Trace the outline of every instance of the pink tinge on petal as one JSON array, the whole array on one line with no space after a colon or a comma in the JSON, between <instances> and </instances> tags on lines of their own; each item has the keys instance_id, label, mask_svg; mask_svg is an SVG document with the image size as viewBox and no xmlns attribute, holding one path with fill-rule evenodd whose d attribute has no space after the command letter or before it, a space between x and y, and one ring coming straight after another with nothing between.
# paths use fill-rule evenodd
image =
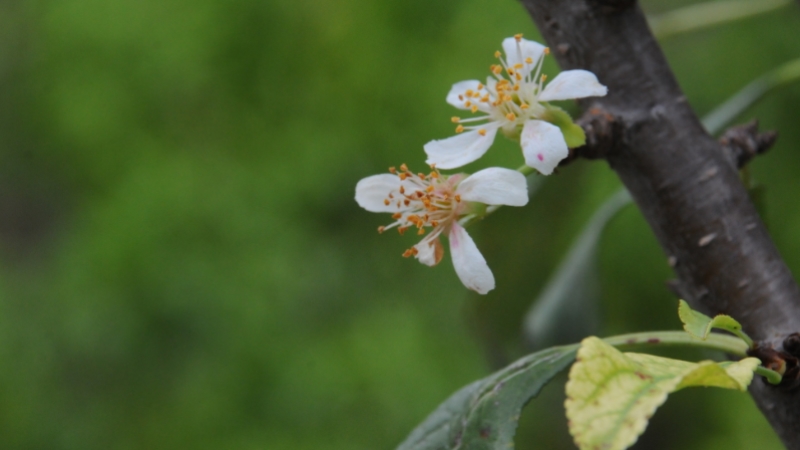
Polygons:
<instances>
[{"instance_id":1,"label":"pink tinge on petal","mask_svg":"<svg viewBox=\"0 0 800 450\"><path fill-rule=\"evenodd\" d=\"M525 164L536 169L545 176L551 174L560 161L569 156L569 151L561 130L556 126L544 121L536 120L530 120L525 123L521 135L520 140L525 160Z\"/></svg>"}]
</instances>

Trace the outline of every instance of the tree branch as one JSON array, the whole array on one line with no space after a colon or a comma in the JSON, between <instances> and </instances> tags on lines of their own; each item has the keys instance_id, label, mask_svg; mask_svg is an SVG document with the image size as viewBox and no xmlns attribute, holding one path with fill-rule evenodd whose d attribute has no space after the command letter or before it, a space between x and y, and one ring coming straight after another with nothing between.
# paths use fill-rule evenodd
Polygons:
<instances>
[{"instance_id":1,"label":"tree branch","mask_svg":"<svg viewBox=\"0 0 800 450\"><path fill-rule=\"evenodd\" d=\"M800 290L771 240L744 188L729 155L704 129L683 95L638 6L631 0L522 0L563 69L583 68L594 72L609 89L608 96L583 102L583 108L611 115L621 137L607 144L603 152L610 166L615 170L634 198L672 263L687 301L709 314L726 313L738 319L763 348L773 347L780 352L784 338L800 329ZM800 449L800 391L789 392L756 381L750 391L787 448Z\"/></svg>"}]
</instances>

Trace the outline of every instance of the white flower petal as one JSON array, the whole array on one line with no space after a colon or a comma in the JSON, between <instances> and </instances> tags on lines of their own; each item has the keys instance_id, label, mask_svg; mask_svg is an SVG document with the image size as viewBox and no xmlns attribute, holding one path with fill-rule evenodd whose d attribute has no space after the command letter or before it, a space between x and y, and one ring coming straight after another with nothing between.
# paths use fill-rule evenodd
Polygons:
<instances>
[{"instance_id":1,"label":"white flower petal","mask_svg":"<svg viewBox=\"0 0 800 450\"><path fill-rule=\"evenodd\" d=\"M545 46L536 42L524 39L520 39L519 46L514 37L504 39L502 46L506 57L506 61L509 66L513 66L518 63L524 64L524 71L523 75L531 72L545 52ZM524 60L531 58L532 63L528 63Z\"/></svg>"},{"instance_id":2,"label":"white flower petal","mask_svg":"<svg viewBox=\"0 0 800 450\"><path fill-rule=\"evenodd\" d=\"M467 233L465 229L456 223L454 223L449 234L449 239L452 258L455 270L459 278L466 287L481 294L485 294L495 288L495 281L492 273L483 257L477 248L473 240Z\"/></svg>"},{"instance_id":3,"label":"white flower petal","mask_svg":"<svg viewBox=\"0 0 800 450\"><path fill-rule=\"evenodd\" d=\"M539 97L539 101L547 101L573 99L596 96L604 96L608 93L606 86L600 84L596 76L591 72L584 70L569 70L560 73L551 82L547 84Z\"/></svg>"},{"instance_id":4,"label":"white flower petal","mask_svg":"<svg viewBox=\"0 0 800 450\"><path fill-rule=\"evenodd\" d=\"M478 106L479 110L487 112L489 107L487 104L476 102L467 97L466 92L469 90L477 92L478 88L481 84L478 80L469 80L456 83L453 85L446 98L447 103L459 109L466 110L470 110L473 103ZM466 106L467 100L471 100L471 106Z\"/></svg>"},{"instance_id":5,"label":"white flower petal","mask_svg":"<svg viewBox=\"0 0 800 450\"><path fill-rule=\"evenodd\" d=\"M459 184L456 190L463 200L478 202L490 205L523 206L527 204L528 200L527 181L524 175L515 170L503 168L492 167L477 172L467 178Z\"/></svg>"},{"instance_id":6,"label":"white flower petal","mask_svg":"<svg viewBox=\"0 0 800 450\"><path fill-rule=\"evenodd\" d=\"M415 246L417 253L415 256L420 262L428 266L435 266L441 261L443 254L443 250L441 242L437 232L433 239L427 237Z\"/></svg>"},{"instance_id":7,"label":"white flower petal","mask_svg":"<svg viewBox=\"0 0 800 450\"><path fill-rule=\"evenodd\" d=\"M545 175L551 174L560 161L568 156L569 151L561 130L556 126L547 122L538 120L529 120L524 124L520 139L523 153L525 160L525 164L536 169L541 173Z\"/></svg>"},{"instance_id":8,"label":"white flower petal","mask_svg":"<svg viewBox=\"0 0 800 450\"><path fill-rule=\"evenodd\" d=\"M485 131L484 136L477 130L466 132L441 140L433 140L424 145L424 149L428 157L426 164L435 164L436 167L442 169L451 169L460 167L478 159L486 152L493 142L496 135L499 124L495 123L489 123L482 127Z\"/></svg>"},{"instance_id":9,"label":"white flower petal","mask_svg":"<svg viewBox=\"0 0 800 450\"><path fill-rule=\"evenodd\" d=\"M407 209L403 204L399 208L396 202L391 202L387 206L385 201L391 192L397 192L401 184L401 180L397 175L389 174L378 174L362 179L357 183L355 199L360 206L370 212L397 212Z\"/></svg>"}]
</instances>

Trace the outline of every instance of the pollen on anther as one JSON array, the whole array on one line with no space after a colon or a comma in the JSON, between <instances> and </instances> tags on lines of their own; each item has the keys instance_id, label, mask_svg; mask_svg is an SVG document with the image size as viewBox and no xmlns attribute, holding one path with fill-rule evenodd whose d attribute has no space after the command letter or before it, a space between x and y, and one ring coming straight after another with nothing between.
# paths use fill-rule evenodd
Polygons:
<instances>
[{"instance_id":1,"label":"pollen on anther","mask_svg":"<svg viewBox=\"0 0 800 450\"><path fill-rule=\"evenodd\" d=\"M521 33L514 35L515 40L518 42L520 42L522 38L523 34Z\"/></svg>"},{"instance_id":2,"label":"pollen on anther","mask_svg":"<svg viewBox=\"0 0 800 450\"><path fill-rule=\"evenodd\" d=\"M481 129L478 131L479 135L484 136L486 135L486 131L485 129Z\"/></svg>"},{"instance_id":3,"label":"pollen on anther","mask_svg":"<svg viewBox=\"0 0 800 450\"><path fill-rule=\"evenodd\" d=\"M408 171L408 168L406 164L404 162L402 165L401 163L400 169L401 171L406 172Z\"/></svg>"},{"instance_id":4,"label":"pollen on anther","mask_svg":"<svg viewBox=\"0 0 800 450\"><path fill-rule=\"evenodd\" d=\"M420 179L424 180L426 179L426 175L425 174L420 172L420 173L417 174L417 175Z\"/></svg>"},{"instance_id":5,"label":"pollen on anther","mask_svg":"<svg viewBox=\"0 0 800 450\"><path fill-rule=\"evenodd\" d=\"M389 167L389 171L390 173L395 174L396 172L396 168L392 166L393 167Z\"/></svg>"},{"instance_id":6,"label":"pollen on anther","mask_svg":"<svg viewBox=\"0 0 800 450\"><path fill-rule=\"evenodd\" d=\"M405 235L404 234L407 229L407 227L398 227L397 229L399 234L401 235Z\"/></svg>"},{"instance_id":7,"label":"pollen on anther","mask_svg":"<svg viewBox=\"0 0 800 450\"><path fill-rule=\"evenodd\" d=\"M400 194L404 194L405 192L405 187L401 185L400 184L399 190Z\"/></svg>"},{"instance_id":8,"label":"pollen on anther","mask_svg":"<svg viewBox=\"0 0 800 450\"><path fill-rule=\"evenodd\" d=\"M389 206L391 202L390 201L389 199L384 199L384 202L385 206Z\"/></svg>"},{"instance_id":9,"label":"pollen on anther","mask_svg":"<svg viewBox=\"0 0 800 450\"><path fill-rule=\"evenodd\" d=\"M520 105L520 108L524 110L529 108L530 106L528 104L524 103Z\"/></svg>"},{"instance_id":10,"label":"pollen on anther","mask_svg":"<svg viewBox=\"0 0 800 450\"><path fill-rule=\"evenodd\" d=\"M516 120L516 117L514 113L508 113L506 116L506 117L509 121L513 121Z\"/></svg>"},{"instance_id":11,"label":"pollen on anther","mask_svg":"<svg viewBox=\"0 0 800 450\"><path fill-rule=\"evenodd\" d=\"M531 57L527 57L525 60L526 63L528 64L532 64L533 62L532 58Z\"/></svg>"},{"instance_id":12,"label":"pollen on anther","mask_svg":"<svg viewBox=\"0 0 800 450\"><path fill-rule=\"evenodd\" d=\"M464 126L462 125L458 125L455 130L456 133L460 133L464 131Z\"/></svg>"},{"instance_id":13,"label":"pollen on anther","mask_svg":"<svg viewBox=\"0 0 800 450\"><path fill-rule=\"evenodd\" d=\"M479 91L483 89L484 87L485 86L481 83L479 83L477 87L478 92Z\"/></svg>"},{"instance_id":14,"label":"pollen on anther","mask_svg":"<svg viewBox=\"0 0 800 450\"><path fill-rule=\"evenodd\" d=\"M391 217L396 220L401 218L402 217L402 213L398 212L396 213L394 213Z\"/></svg>"},{"instance_id":15,"label":"pollen on anther","mask_svg":"<svg viewBox=\"0 0 800 450\"><path fill-rule=\"evenodd\" d=\"M456 116L452 116L454 117L451 117L451 122L456 123L460 122L460 118Z\"/></svg>"},{"instance_id":16,"label":"pollen on anther","mask_svg":"<svg viewBox=\"0 0 800 450\"><path fill-rule=\"evenodd\" d=\"M424 235L426 231L424 228L419 228L418 233L417 231L417 235Z\"/></svg>"},{"instance_id":17,"label":"pollen on anther","mask_svg":"<svg viewBox=\"0 0 800 450\"><path fill-rule=\"evenodd\" d=\"M385 230L385 226L379 226L377 229L377 230L379 234L384 232Z\"/></svg>"},{"instance_id":18,"label":"pollen on anther","mask_svg":"<svg viewBox=\"0 0 800 450\"><path fill-rule=\"evenodd\" d=\"M458 194L456 194L454 198L455 198L456 202L461 202L461 196Z\"/></svg>"},{"instance_id":19,"label":"pollen on anther","mask_svg":"<svg viewBox=\"0 0 800 450\"><path fill-rule=\"evenodd\" d=\"M547 77L547 76L548 75L545 74L541 75L541 80L542 82L546 81Z\"/></svg>"},{"instance_id":20,"label":"pollen on anther","mask_svg":"<svg viewBox=\"0 0 800 450\"><path fill-rule=\"evenodd\" d=\"M550 53L550 48L548 47L547 46L544 50L544 54L547 55L551 54Z\"/></svg>"},{"instance_id":21,"label":"pollen on anther","mask_svg":"<svg viewBox=\"0 0 800 450\"><path fill-rule=\"evenodd\" d=\"M479 108L478 107L477 105L472 105L472 107L470 109L472 113L473 113L477 112Z\"/></svg>"},{"instance_id":22,"label":"pollen on anther","mask_svg":"<svg viewBox=\"0 0 800 450\"><path fill-rule=\"evenodd\" d=\"M500 58L502 54L501 53L499 50L494 52L494 57L499 58Z\"/></svg>"}]
</instances>

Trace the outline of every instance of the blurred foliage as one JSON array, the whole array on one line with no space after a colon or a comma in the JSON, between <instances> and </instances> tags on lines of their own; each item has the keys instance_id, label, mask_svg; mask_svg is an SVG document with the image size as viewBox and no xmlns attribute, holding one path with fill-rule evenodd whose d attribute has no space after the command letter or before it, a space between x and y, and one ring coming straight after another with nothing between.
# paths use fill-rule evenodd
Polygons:
<instances>
[{"instance_id":1,"label":"blurred foliage","mask_svg":"<svg viewBox=\"0 0 800 450\"><path fill-rule=\"evenodd\" d=\"M389 1L119 0L9 1L0 3L0 433L2 449L390 449L450 393L522 354L521 318L578 231L619 182L604 163L579 161L549 180L526 209L502 210L470 231L496 274L498 288L483 298L464 291L448 260L432 269L399 256L415 239L375 233L387 219L359 210L352 197L356 180L403 162L421 169L424 142L452 134L451 109L443 100L452 82L484 76L502 39L517 32L539 38L527 14L516 1ZM800 54L800 12L796 7L670 39L663 47L692 105L702 115L757 76ZM670 274L665 258L640 214L631 207L610 225L600 249L604 334L677 327L674 298L663 285ZM749 399L730 392L677 394L654 419L638 448L779 448L776 439ZM782 133L775 149L752 164L752 177L765 183L769 227L793 271L800 271L800 215L793 196L800 188L800 128L796 127L800 88L797 84L765 99L746 115ZM572 448L563 415L563 383L555 382L523 415L517 448ZM510 142L501 142L479 165L519 166L522 157ZM643 7L660 13L689 1L649 0ZM557 67L551 59L544 69L553 75Z\"/></svg>"}]
</instances>

